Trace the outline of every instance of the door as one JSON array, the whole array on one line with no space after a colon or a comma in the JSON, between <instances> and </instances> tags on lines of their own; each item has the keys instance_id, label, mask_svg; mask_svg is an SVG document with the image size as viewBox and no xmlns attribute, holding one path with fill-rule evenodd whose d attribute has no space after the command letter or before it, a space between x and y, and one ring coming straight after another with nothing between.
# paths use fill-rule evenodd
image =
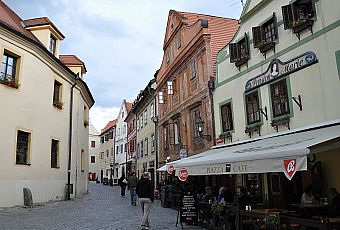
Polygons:
<instances>
[{"instance_id":1,"label":"door","mask_svg":"<svg viewBox=\"0 0 340 230\"><path fill-rule=\"evenodd\" d=\"M280 173L269 173L268 178L269 198L270 206L273 208L283 208L284 206L284 197L282 179Z\"/></svg>"},{"instance_id":2,"label":"door","mask_svg":"<svg viewBox=\"0 0 340 230\"><path fill-rule=\"evenodd\" d=\"M101 170L101 183L103 183L103 170Z\"/></svg>"}]
</instances>

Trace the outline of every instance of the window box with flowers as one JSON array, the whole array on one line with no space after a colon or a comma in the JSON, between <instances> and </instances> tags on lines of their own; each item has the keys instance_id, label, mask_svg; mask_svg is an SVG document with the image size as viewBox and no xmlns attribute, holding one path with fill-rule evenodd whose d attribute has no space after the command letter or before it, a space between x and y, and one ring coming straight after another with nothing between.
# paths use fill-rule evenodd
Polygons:
<instances>
[{"instance_id":1,"label":"window box with flowers","mask_svg":"<svg viewBox=\"0 0 340 230\"><path fill-rule=\"evenodd\" d=\"M303 31L303 30L310 29L310 31L314 23L314 20L308 19L300 19L298 20L293 21L292 28L293 32L295 33L299 33Z\"/></svg>"},{"instance_id":2,"label":"window box with flowers","mask_svg":"<svg viewBox=\"0 0 340 230\"><path fill-rule=\"evenodd\" d=\"M0 78L0 83L6 85L6 86L18 89L20 85L16 80L12 80L4 78Z\"/></svg>"},{"instance_id":3,"label":"window box with flowers","mask_svg":"<svg viewBox=\"0 0 340 230\"><path fill-rule=\"evenodd\" d=\"M280 223L280 218L278 214L271 214L263 218L263 223L265 223L266 227L266 229L270 229L275 230L279 229Z\"/></svg>"},{"instance_id":4,"label":"window box with flowers","mask_svg":"<svg viewBox=\"0 0 340 230\"><path fill-rule=\"evenodd\" d=\"M260 44L259 49L261 53L265 53L270 50L273 50L274 49L276 44L275 42L270 42L264 41Z\"/></svg>"},{"instance_id":5,"label":"window box with flowers","mask_svg":"<svg viewBox=\"0 0 340 230\"><path fill-rule=\"evenodd\" d=\"M231 132L224 132L220 134L219 137L221 139L223 139L224 144L226 139L230 139L232 142L232 136Z\"/></svg>"},{"instance_id":6,"label":"window box with flowers","mask_svg":"<svg viewBox=\"0 0 340 230\"><path fill-rule=\"evenodd\" d=\"M58 101L60 100L56 100L53 102L53 106L54 106L59 109L63 109L64 102Z\"/></svg>"}]
</instances>

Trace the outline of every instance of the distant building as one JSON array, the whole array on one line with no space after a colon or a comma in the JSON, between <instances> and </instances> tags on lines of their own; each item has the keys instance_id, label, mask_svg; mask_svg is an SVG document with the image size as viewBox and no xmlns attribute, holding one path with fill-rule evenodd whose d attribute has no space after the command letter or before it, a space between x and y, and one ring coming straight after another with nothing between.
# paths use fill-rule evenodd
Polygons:
<instances>
[{"instance_id":1,"label":"distant building","mask_svg":"<svg viewBox=\"0 0 340 230\"><path fill-rule=\"evenodd\" d=\"M125 100L123 100L117 119L116 128L115 149L116 150L115 154L114 175L114 179L117 180L124 174L126 176L127 171L126 170L128 146L127 137L127 124L125 120L128 114L132 107L132 103L128 102Z\"/></svg>"},{"instance_id":2,"label":"distant building","mask_svg":"<svg viewBox=\"0 0 340 230\"><path fill-rule=\"evenodd\" d=\"M100 176L99 159L100 136L100 134L95 128L91 122L90 121L89 132L89 180L92 181L96 181L96 178Z\"/></svg>"},{"instance_id":3,"label":"distant building","mask_svg":"<svg viewBox=\"0 0 340 230\"><path fill-rule=\"evenodd\" d=\"M0 1L0 54L2 62L0 76L0 94L3 98L0 102L1 111L0 118L3 122L0 131L0 169L0 207L23 205L23 187L31 190L33 197L33 202L43 202L80 196L88 192L89 132L89 121L88 112L95 102L84 80L84 76L86 72L85 63L74 55L67 60L63 59L59 54L60 41L65 37L47 17L23 20L2 1ZM71 65L70 62L77 59L77 63Z\"/></svg>"},{"instance_id":4,"label":"distant building","mask_svg":"<svg viewBox=\"0 0 340 230\"><path fill-rule=\"evenodd\" d=\"M115 152L115 146L116 128L117 120L113 120L108 122L106 126L101 130L100 138L99 159L100 176L99 176L101 183L107 184L112 180L114 176L114 170L113 172L115 157L114 150Z\"/></svg>"},{"instance_id":5,"label":"distant building","mask_svg":"<svg viewBox=\"0 0 340 230\"><path fill-rule=\"evenodd\" d=\"M131 109L126 118L125 121L127 124L127 139L128 143L127 158L127 169L128 175L131 171L132 172L136 173L136 169L137 151L137 139L136 120L136 114L133 113L133 109Z\"/></svg>"},{"instance_id":6,"label":"distant building","mask_svg":"<svg viewBox=\"0 0 340 230\"><path fill-rule=\"evenodd\" d=\"M160 69L157 75L158 117L159 163L163 165L168 162L180 159L180 150L183 155L191 156L209 149L213 146L215 136L214 131L211 89L214 89L216 55L219 50L232 39L238 28L238 20L230 19L208 15L170 10L167 23L163 46L164 55Z\"/></svg>"}]
</instances>

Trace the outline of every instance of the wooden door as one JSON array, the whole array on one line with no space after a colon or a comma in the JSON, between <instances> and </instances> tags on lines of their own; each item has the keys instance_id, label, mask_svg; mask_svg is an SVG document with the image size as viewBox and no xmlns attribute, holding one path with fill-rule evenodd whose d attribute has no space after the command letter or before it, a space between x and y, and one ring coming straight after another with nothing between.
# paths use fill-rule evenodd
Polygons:
<instances>
[{"instance_id":1,"label":"wooden door","mask_svg":"<svg viewBox=\"0 0 340 230\"><path fill-rule=\"evenodd\" d=\"M282 178L280 173L269 173L268 177L269 199L269 205L273 208L283 208L284 206L284 196L283 189Z\"/></svg>"}]
</instances>

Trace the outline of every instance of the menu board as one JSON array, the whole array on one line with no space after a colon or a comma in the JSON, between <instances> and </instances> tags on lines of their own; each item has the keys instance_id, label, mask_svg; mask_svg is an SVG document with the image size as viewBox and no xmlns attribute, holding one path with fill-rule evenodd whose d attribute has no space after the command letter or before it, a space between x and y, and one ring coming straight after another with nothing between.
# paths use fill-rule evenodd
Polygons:
<instances>
[{"instance_id":1,"label":"menu board","mask_svg":"<svg viewBox=\"0 0 340 230\"><path fill-rule=\"evenodd\" d=\"M191 192L186 192L182 195L181 199L180 212L180 218L181 222L192 224L198 223L197 222L197 209L196 194L195 194Z\"/></svg>"}]
</instances>

